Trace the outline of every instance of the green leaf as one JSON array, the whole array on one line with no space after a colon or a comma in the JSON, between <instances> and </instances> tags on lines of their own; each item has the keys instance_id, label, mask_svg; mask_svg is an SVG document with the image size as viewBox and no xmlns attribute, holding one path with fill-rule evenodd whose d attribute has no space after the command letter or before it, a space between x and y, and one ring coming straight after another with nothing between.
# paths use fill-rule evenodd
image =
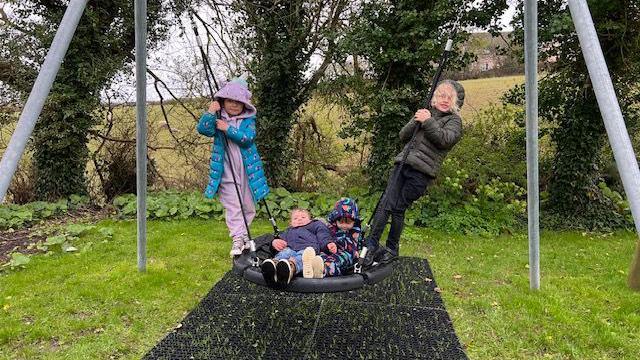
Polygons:
<instances>
[{"instance_id":1,"label":"green leaf","mask_svg":"<svg viewBox=\"0 0 640 360\"><path fill-rule=\"evenodd\" d=\"M61 247L64 252L74 252L78 250L78 249L70 244L71 243L66 242L62 244Z\"/></svg>"},{"instance_id":2,"label":"green leaf","mask_svg":"<svg viewBox=\"0 0 640 360\"><path fill-rule=\"evenodd\" d=\"M56 235L58 236L53 236L46 238L46 240L44 243L44 245L50 246L55 245L59 245L64 243L67 239L65 235Z\"/></svg>"},{"instance_id":3,"label":"green leaf","mask_svg":"<svg viewBox=\"0 0 640 360\"><path fill-rule=\"evenodd\" d=\"M199 211L203 213L207 213L212 211L212 207L206 204L199 204L194 208Z\"/></svg>"},{"instance_id":4,"label":"green leaf","mask_svg":"<svg viewBox=\"0 0 640 360\"><path fill-rule=\"evenodd\" d=\"M282 197L286 197L287 196L291 193L284 188L278 188L274 190L275 194Z\"/></svg>"},{"instance_id":5,"label":"green leaf","mask_svg":"<svg viewBox=\"0 0 640 360\"><path fill-rule=\"evenodd\" d=\"M117 207L121 207L130 202L131 198L132 197L126 196L119 196L113 200L113 205Z\"/></svg>"},{"instance_id":6,"label":"green leaf","mask_svg":"<svg viewBox=\"0 0 640 360\"><path fill-rule=\"evenodd\" d=\"M98 231L104 236L110 238L113 236L113 229L111 228L102 228Z\"/></svg>"},{"instance_id":7,"label":"green leaf","mask_svg":"<svg viewBox=\"0 0 640 360\"><path fill-rule=\"evenodd\" d=\"M161 207L157 210L154 213L155 217L160 218L161 218L165 217L169 215L169 209L163 206L164 207Z\"/></svg>"},{"instance_id":8,"label":"green leaf","mask_svg":"<svg viewBox=\"0 0 640 360\"><path fill-rule=\"evenodd\" d=\"M28 256L18 252L15 252L11 254L11 259L9 263L10 268L23 267L29 263L31 259Z\"/></svg>"},{"instance_id":9,"label":"green leaf","mask_svg":"<svg viewBox=\"0 0 640 360\"><path fill-rule=\"evenodd\" d=\"M94 225L76 224L71 224L66 227L66 232L70 235L74 236L78 236L86 232L96 227Z\"/></svg>"},{"instance_id":10,"label":"green leaf","mask_svg":"<svg viewBox=\"0 0 640 360\"><path fill-rule=\"evenodd\" d=\"M128 203L122 210L122 214L126 216L131 215L135 215L137 211L136 203L134 202L130 202L132 203Z\"/></svg>"}]
</instances>

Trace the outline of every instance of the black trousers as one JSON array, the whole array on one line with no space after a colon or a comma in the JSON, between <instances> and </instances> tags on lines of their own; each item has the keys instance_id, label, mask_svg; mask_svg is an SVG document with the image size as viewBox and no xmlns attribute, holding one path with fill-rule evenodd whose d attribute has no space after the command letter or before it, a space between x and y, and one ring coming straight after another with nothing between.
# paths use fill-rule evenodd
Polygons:
<instances>
[{"instance_id":1,"label":"black trousers","mask_svg":"<svg viewBox=\"0 0 640 360\"><path fill-rule=\"evenodd\" d=\"M386 244L389 249L397 255L399 248L399 240L404 224L405 211L410 207L412 203L421 197L425 193L427 188L433 183L434 178L421 172L416 170L408 164L402 166L396 165L389 179L383 198L382 198L372 222L371 233L368 239L368 246L374 249L378 247L380 238L386 226L389 217L391 217L391 225Z\"/></svg>"}]
</instances>

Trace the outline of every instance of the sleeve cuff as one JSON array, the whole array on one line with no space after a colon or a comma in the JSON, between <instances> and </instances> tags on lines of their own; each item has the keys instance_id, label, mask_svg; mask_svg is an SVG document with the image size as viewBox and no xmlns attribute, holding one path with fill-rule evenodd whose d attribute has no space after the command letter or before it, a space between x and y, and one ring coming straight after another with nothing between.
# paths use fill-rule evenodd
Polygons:
<instances>
[{"instance_id":1,"label":"sleeve cuff","mask_svg":"<svg viewBox=\"0 0 640 360\"><path fill-rule=\"evenodd\" d=\"M435 122L434 118L430 118L428 119L422 123L422 128L425 132L429 132L431 133L437 130L437 126L435 123Z\"/></svg>"}]
</instances>

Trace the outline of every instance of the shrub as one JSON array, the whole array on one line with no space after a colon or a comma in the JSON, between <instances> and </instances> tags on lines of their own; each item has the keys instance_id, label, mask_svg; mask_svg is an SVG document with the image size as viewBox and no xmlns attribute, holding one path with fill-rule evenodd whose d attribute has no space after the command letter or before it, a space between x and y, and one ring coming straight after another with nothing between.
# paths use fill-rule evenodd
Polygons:
<instances>
[{"instance_id":1,"label":"shrub","mask_svg":"<svg viewBox=\"0 0 640 360\"><path fill-rule=\"evenodd\" d=\"M7 195L11 202L15 204L27 204L36 200L35 181L36 176L35 173L35 168L31 160L27 158L21 161L15 173L9 188L7 191Z\"/></svg>"},{"instance_id":2,"label":"shrub","mask_svg":"<svg viewBox=\"0 0 640 360\"><path fill-rule=\"evenodd\" d=\"M526 206L522 199L525 191L514 183L504 183L496 180L487 185L483 185L470 192L461 185L468 177L467 173L461 172L456 178L448 178L432 188L428 195L419 200L408 212L405 220L408 225L426 226L457 233L473 233L485 235L494 235L507 231L513 231L524 213ZM162 192L149 195L147 202L147 216L152 219L184 219L194 217L223 220L223 206L219 201L206 199L199 193L186 193ZM302 193L291 193L283 188L277 188L267 197L266 201L273 216L280 221L279 227L282 231L286 227L291 209L299 207L309 209L314 217L324 218L332 209L335 202L341 196L333 194ZM372 212L381 193L368 193L365 189L354 188L344 194L356 199L365 222L369 221ZM125 195L114 199L114 205L118 210L119 216L126 218L136 216L136 198L132 195ZM257 206L257 216L266 219L267 212L262 201Z\"/></svg>"},{"instance_id":3,"label":"shrub","mask_svg":"<svg viewBox=\"0 0 640 360\"><path fill-rule=\"evenodd\" d=\"M512 232L518 229L526 214L525 189L512 182L504 182L497 178L492 179L488 183L475 185L469 181L470 177L464 170L458 170L454 176L441 178L433 187L429 189L427 195L417 201L409 211L406 218L406 222L411 225L424 226L454 233L477 234L485 236L497 235L504 232Z\"/></svg>"},{"instance_id":4,"label":"shrub","mask_svg":"<svg viewBox=\"0 0 640 360\"><path fill-rule=\"evenodd\" d=\"M78 209L86 206L89 202L88 197L73 195L68 199L62 199L54 203L44 202L34 202L22 205L11 204L9 205L0 205L0 230L4 230L10 228L17 229L25 227L46 219L65 214L70 210Z\"/></svg>"},{"instance_id":5,"label":"shrub","mask_svg":"<svg viewBox=\"0 0 640 360\"><path fill-rule=\"evenodd\" d=\"M99 164L98 170L103 192L107 202L111 202L117 196L123 194L136 194L137 190L136 151L136 145L134 141L129 141L125 142L106 142L103 148L103 156L97 160ZM147 158L147 186L151 186L156 182L157 174L155 171L154 160L151 158ZM123 138L135 138L134 136L128 137L126 132Z\"/></svg>"}]
</instances>

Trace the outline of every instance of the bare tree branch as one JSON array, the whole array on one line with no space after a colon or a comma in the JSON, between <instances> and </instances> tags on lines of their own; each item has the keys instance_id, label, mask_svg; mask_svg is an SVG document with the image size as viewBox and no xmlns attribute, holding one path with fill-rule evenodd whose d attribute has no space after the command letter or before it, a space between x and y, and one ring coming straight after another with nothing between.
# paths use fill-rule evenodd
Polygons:
<instances>
[{"instance_id":1,"label":"bare tree branch","mask_svg":"<svg viewBox=\"0 0 640 360\"><path fill-rule=\"evenodd\" d=\"M161 83L170 95L187 111L196 122L200 119L198 117L183 103L181 99L174 95L173 93L163 80L160 79L154 72L149 69L147 69L147 73L151 75L156 83Z\"/></svg>"}]
</instances>

